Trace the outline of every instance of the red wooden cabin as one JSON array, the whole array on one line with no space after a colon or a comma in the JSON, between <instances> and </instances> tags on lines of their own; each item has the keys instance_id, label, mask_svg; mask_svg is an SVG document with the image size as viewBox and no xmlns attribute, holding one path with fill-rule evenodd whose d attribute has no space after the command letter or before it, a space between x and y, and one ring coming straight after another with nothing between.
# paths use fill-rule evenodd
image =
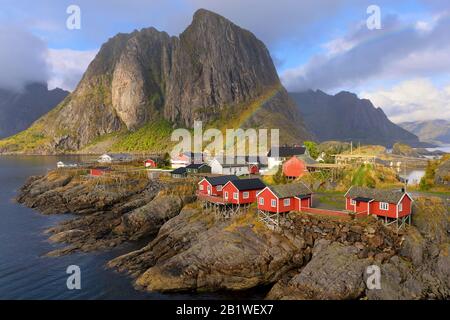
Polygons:
<instances>
[{"instance_id":1,"label":"red wooden cabin","mask_svg":"<svg viewBox=\"0 0 450 320\"><path fill-rule=\"evenodd\" d=\"M302 177L304 174L308 172L307 165L310 164L314 164L317 162L316 161L307 155L304 155L300 156L294 156L285 162L283 164L282 168L284 176L294 178Z\"/></svg>"},{"instance_id":2,"label":"red wooden cabin","mask_svg":"<svg viewBox=\"0 0 450 320\"><path fill-rule=\"evenodd\" d=\"M384 217L398 219L410 215L412 211L412 198L404 189L384 190L363 187L353 186L345 193L346 201L346 210L352 211L361 215L365 214L369 215L372 214Z\"/></svg>"},{"instance_id":3,"label":"red wooden cabin","mask_svg":"<svg viewBox=\"0 0 450 320\"><path fill-rule=\"evenodd\" d=\"M222 196L223 192L222 190L224 185L228 182L234 180L238 180L239 178L235 175L223 175L225 176L207 177L203 178L198 184L198 194L203 195Z\"/></svg>"},{"instance_id":4,"label":"red wooden cabin","mask_svg":"<svg viewBox=\"0 0 450 320\"><path fill-rule=\"evenodd\" d=\"M249 167L249 173L252 174L259 174L259 168L257 164L250 164Z\"/></svg>"},{"instance_id":5,"label":"red wooden cabin","mask_svg":"<svg viewBox=\"0 0 450 320\"><path fill-rule=\"evenodd\" d=\"M106 167L97 167L95 168L91 168L90 171L90 175L93 176L102 176L110 171L110 168Z\"/></svg>"},{"instance_id":6,"label":"red wooden cabin","mask_svg":"<svg viewBox=\"0 0 450 320\"><path fill-rule=\"evenodd\" d=\"M258 209L263 211L277 213L281 213L293 211L300 211L304 208L309 208L312 204L312 191L307 186L300 182L283 185L269 186L265 188L257 194L257 199Z\"/></svg>"},{"instance_id":7,"label":"red wooden cabin","mask_svg":"<svg viewBox=\"0 0 450 320\"><path fill-rule=\"evenodd\" d=\"M145 160L144 164L146 168L156 168L157 166L156 160L155 162L153 159L148 159L146 160Z\"/></svg>"},{"instance_id":8,"label":"red wooden cabin","mask_svg":"<svg viewBox=\"0 0 450 320\"><path fill-rule=\"evenodd\" d=\"M226 183L223 188L223 198L225 203L234 204L249 204L255 202L257 193L266 187L266 186L260 179L257 178L253 179L247 179L233 180Z\"/></svg>"}]
</instances>

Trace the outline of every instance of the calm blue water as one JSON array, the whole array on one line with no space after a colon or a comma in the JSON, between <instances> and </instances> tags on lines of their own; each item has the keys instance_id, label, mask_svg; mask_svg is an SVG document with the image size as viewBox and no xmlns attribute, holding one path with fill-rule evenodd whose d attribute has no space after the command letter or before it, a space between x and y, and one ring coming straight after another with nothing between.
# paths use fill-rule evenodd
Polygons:
<instances>
[{"instance_id":1,"label":"calm blue water","mask_svg":"<svg viewBox=\"0 0 450 320\"><path fill-rule=\"evenodd\" d=\"M139 247L139 244L128 244L107 252L85 253L53 258L42 256L58 246L48 243L43 231L70 216L64 215L44 216L33 210L18 204L12 200L15 196L18 188L23 185L28 176L46 173L49 168L54 168L56 163L62 157L22 156L0 156L0 299L167 299L232 298L228 295L205 295L183 294L166 295L136 291L131 284L131 279L123 275L110 270L106 270L104 266L107 261L123 253ZM68 290L66 286L67 275L66 268L70 265L78 265L81 269L81 290ZM80 157L64 157L65 161L74 162L79 161Z\"/></svg>"}]
</instances>

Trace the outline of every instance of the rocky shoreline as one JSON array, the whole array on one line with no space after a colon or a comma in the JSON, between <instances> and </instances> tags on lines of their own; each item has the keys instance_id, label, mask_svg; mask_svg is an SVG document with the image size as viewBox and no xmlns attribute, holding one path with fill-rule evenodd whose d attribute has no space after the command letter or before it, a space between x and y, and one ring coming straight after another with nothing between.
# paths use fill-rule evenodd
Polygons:
<instances>
[{"instance_id":1,"label":"rocky shoreline","mask_svg":"<svg viewBox=\"0 0 450 320\"><path fill-rule=\"evenodd\" d=\"M78 251L104 250L128 241L151 238L150 242L139 250L133 251L109 261L108 267L132 276L136 287L144 290L166 292L182 292L240 291L261 287L270 288L267 299L448 299L450 295L449 216L445 204L438 198L419 198L414 204L413 225L398 232L385 226L374 218L347 220L293 213L283 218L281 230L272 231L259 221L253 209L226 220L202 208L196 201L194 194L195 181L163 179L154 182L139 174L125 174L121 177L92 179L71 170L51 171L47 176L31 177L20 191L17 201L46 214L71 213L78 216L47 230L50 241L67 244L64 248L49 252L48 256L58 256ZM368 290L366 286L367 268L372 264L381 269L381 289Z\"/></svg>"}]
</instances>

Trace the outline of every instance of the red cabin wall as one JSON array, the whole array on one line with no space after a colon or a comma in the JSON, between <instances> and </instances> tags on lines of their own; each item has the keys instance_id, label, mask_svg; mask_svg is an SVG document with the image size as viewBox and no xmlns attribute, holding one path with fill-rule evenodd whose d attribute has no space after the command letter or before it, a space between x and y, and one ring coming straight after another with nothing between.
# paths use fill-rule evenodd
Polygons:
<instances>
[{"instance_id":1,"label":"red cabin wall","mask_svg":"<svg viewBox=\"0 0 450 320\"><path fill-rule=\"evenodd\" d=\"M223 189L223 193L224 201L228 203L235 204L247 204L252 203L256 201L256 194L261 190L255 190L239 191L232 183L228 183ZM249 197L245 199L244 198L244 192L248 192L249 193ZM234 199L234 193L238 191L238 199ZM225 192L228 192L228 199L225 198Z\"/></svg>"},{"instance_id":2,"label":"red cabin wall","mask_svg":"<svg viewBox=\"0 0 450 320\"><path fill-rule=\"evenodd\" d=\"M258 174L259 172L259 167L256 165L251 165L249 170L250 174Z\"/></svg>"},{"instance_id":3,"label":"red cabin wall","mask_svg":"<svg viewBox=\"0 0 450 320\"><path fill-rule=\"evenodd\" d=\"M257 198L257 201L258 209L269 212L277 212L277 207L271 207L271 200L273 199L277 200L277 198L267 189L266 189L262 192L261 192ZM259 198L262 198L260 197L264 198L264 204L262 205L260 205Z\"/></svg>"},{"instance_id":4,"label":"red cabin wall","mask_svg":"<svg viewBox=\"0 0 450 320\"><path fill-rule=\"evenodd\" d=\"M297 210L301 211L301 208L310 208L311 206L311 197L309 196L310 197L300 199L296 199L298 203L296 211ZM301 202L301 207L300 205Z\"/></svg>"},{"instance_id":5,"label":"red cabin wall","mask_svg":"<svg viewBox=\"0 0 450 320\"><path fill-rule=\"evenodd\" d=\"M408 215L411 214L411 208L412 202L410 198L406 195L405 195L402 200L401 202L402 204L402 208L401 212L399 209L399 217L403 217Z\"/></svg>"},{"instance_id":6,"label":"red cabin wall","mask_svg":"<svg viewBox=\"0 0 450 320\"><path fill-rule=\"evenodd\" d=\"M380 216L392 218L396 218L397 211L397 207L396 204L389 203L388 210L381 210L379 207L380 202L376 201L372 201L370 205L370 214L374 214Z\"/></svg>"},{"instance_id":7,"label":"red cabin wall","mask_svg":"<svg viewBox=\"0 0 450 320\"><path fill-rule=\"evenodd\" d=\"M156 162L152 160L146 160L145 162L145 166L148 167L156 167Z\"/></svg>"},{"instance_id":8,"label":"red cabin wall","mask_svg":"<svg viewBox=\"0 0 450 320\"><path fill-rule=\"evenodd\" d=\"M296 157L292 157L292 158L286 161L283 165L283 174L288 177L299 177L303 176L306 172L307 171L306 164L301 160Z\"/></svg>"},{"instance_id":9,"label":"red cabin wall","mask_svg":"<svg viewBox=\"0 0 450 320\"><path fill-rule=\"evenodd\" d=\"M105 171L100 169L90 169L90 175L95 176L101 176L105 174Z\"/></svg>"}]
</instances>

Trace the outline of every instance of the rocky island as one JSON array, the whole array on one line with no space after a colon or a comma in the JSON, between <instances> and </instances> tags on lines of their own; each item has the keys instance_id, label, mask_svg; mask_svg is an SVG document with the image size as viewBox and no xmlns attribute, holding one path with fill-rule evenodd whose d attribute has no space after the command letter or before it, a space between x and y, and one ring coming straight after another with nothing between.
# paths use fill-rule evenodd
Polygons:
<instances>
[{"instance_id":1,"label":"rocky island","mask_svg":"<svg viewBox=\"0 0 450 320\"><path fill-rule=\"evenodd\" d=\"M398 231L371 217L364 219L345 219L295 212L283 217L280 229L273 231L258 219L254 207L227 220L202 207L197 201L195 195L196 181L190 178L150 180L142 173L126 173L89 180L79 169L50 171L47 175L30 178L20 191L18 201L45 214L73 213L76 218L63 222L47 231L50 240L66 244L64 248L48 253L49 256L58 256L78 251L107 250L126 241L149 239L147 245L109 261L108 266L132 277L136 287L143 290L169 292L240 291L255 288L267 288L267 299L445 299L450 296L449 218L446 205L441 198L421 197L414 202L412 225ZM381 274L381 289L369 290L366 285L366 268L370 265L380 266Z\"/></svg>"}]
</instances>

